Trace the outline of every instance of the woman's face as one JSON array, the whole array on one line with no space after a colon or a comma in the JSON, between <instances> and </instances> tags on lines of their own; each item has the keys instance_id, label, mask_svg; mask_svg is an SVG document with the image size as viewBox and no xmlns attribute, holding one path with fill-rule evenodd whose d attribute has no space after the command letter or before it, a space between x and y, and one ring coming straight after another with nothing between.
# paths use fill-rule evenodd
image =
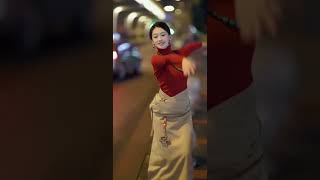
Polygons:
<instances>
[{"instance_id":1,"label":"woman's face","mask_svg":"<svg viewBox=\"0 0 320 180\"><path fill-rule=\"evenodd\" d=\"M152 32L152 41L155 47L157 47L159 49L164 49L168 47L170 43L171 36L163 29L158 27L155 27Z\"/></svg>"}]
</instances>

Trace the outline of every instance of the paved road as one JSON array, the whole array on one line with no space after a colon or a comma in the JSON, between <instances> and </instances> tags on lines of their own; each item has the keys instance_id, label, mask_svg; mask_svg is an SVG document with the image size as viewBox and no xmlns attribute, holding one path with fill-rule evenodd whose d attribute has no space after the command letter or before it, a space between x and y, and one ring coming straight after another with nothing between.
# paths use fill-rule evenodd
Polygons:
<instances>
[{"instance_id":1,"label":"paved road","mask_svg":"<svg viewBox=\"0 0 320 180\"><path fill-rule=\"evenodd\" d=\"M152 47L148 44L144 44L139 47L143 56L142 67L142 74L138 76L121 81L115 81L113 85L113 168L113 179L122 180L134 180L137 176L147 150L146 147L150 138L151 126L151 121L149 115L148 107L155 93L157 92L158 88L152 72L152 68L150 62L150 58L153 53Z\"/></svg>"}]
</instances>

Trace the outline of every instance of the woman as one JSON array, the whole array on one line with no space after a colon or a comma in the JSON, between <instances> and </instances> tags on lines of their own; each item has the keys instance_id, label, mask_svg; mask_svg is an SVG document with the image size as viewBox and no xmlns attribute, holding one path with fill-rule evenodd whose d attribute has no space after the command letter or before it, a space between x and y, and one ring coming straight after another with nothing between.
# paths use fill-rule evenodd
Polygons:
<instances>
[{"instance_id":1,"label":"woman","mask_svg":"<svg viewBox=\"0 0 320 180\"><path fill-rule=\"evenodd\" d=\"M157 50L157 54L153 55L151 62L153 66L155 76L160 87L159 93L156 94L150 105L151 115L153 122L153 132L154 132L148 171L148 178L154 180L187 180L192 179L192 150L194 142L194 136L190 106L190 102L187 90L187 80L188 76L194 74L196 68L193 62L187 58L193 51L201 47L203 43L191 43L180 49L175 51L171 50L171 40L170 29L166 23L162 22L156 22L151 26L149 33L149 37L152 41L153 47Z\"/></svg>"},{"instance_id":2,"label":"woman","mask_svg":"<svg viewBox=\"0 0 320 180\"><path fill-rule=\"evenodd\" d=\"M244 44L241 40L241 35L235 23L236 18L235 13L234 0L217 0L213 1L208 1L208 11L210 12L207 23L208 37L208 42L210 45L209 57L211 57L210 63L208 63L208 85L207 90L209 94L207 101L208 113L208 123L207 127L209 130L207 134L208 138L207 151L209 152L208 159L208 175L209 179L219 180L223 179L238 180L259 180L266 179L266 175L263 168L261 141L261 122L256 113L255 92L253 85L252 71L251 67L254 48L254 44Z\"/></svg>"}]
</instances>

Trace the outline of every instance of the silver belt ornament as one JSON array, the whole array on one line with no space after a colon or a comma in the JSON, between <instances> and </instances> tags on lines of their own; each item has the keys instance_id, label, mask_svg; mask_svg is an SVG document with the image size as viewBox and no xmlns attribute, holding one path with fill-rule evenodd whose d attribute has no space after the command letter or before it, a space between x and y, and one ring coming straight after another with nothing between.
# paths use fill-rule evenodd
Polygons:
<instances>
[{"instance_id":1,"label":"silver belt ornament","mask_svg":"<svg viewBox=\"0 0 320 180\"><path fill-rule=\"evenodd\" d=\"M168 138L166 130L167 124L167 117L165 116L160 120L164 120L163 121L161 124L162 127L164 131L164 135L160 137L160 140L159 140L164 147L168 147L171 143L171 142Z\"/></svg>"}]
</instances>

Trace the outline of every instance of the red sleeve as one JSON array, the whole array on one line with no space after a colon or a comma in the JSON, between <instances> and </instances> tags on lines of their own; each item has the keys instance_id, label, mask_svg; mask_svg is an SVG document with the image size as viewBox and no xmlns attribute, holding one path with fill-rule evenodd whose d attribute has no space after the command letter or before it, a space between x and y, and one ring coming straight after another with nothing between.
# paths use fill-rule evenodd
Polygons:
<instances>
[{"instance_id":1,"label":"red sleeve","mask_svg":"<svg viewBox=\"0 0 320 180\"><path fill-rule=\"evenodd\" d=\"M251 85L252 81L252 73L251 69L254 46L245 44L241 40L240 33L228 28L224 25L213 18L208 17L207 26L208 27L207 32L208 36L207 43L211 45L208 46L208 56L210 60L207 65L207 69L209 69L207 76L208 76L207 90L209 92L207 99L207 105L208 109L212 108L239 93ZM219 14L235 19L234 0L216 0L212 1L208 1L208 11L215 11Z\"/></svg>"},{"instance_id":2,"label":"red sleeve","mask_svg":"<svg viewBox=\"0 0 320 180\"><path fill-rule=\"evenodd\" d=\"M183 58L184 58L183 56L178 54L172 53L173 54L163 55L156 55L152 56L151 62L153 66L154 70L157 70L161 68L168 63L176 64L181 63Z\"/></svg>"},{"instance_id":3,"label":"red sleeve","mask_svg":"<svg viewBox=\"0 0 320 180\"><path fill-rule=\"evenodd\" d=\"M197 49L202 47L202 43L198 42L192 42L194 43L190 43L186 45L185 46L178 50L179 54L180 54L186 57L187 56L188 56L194 51Z\"/></svg>"}]
</instances>

